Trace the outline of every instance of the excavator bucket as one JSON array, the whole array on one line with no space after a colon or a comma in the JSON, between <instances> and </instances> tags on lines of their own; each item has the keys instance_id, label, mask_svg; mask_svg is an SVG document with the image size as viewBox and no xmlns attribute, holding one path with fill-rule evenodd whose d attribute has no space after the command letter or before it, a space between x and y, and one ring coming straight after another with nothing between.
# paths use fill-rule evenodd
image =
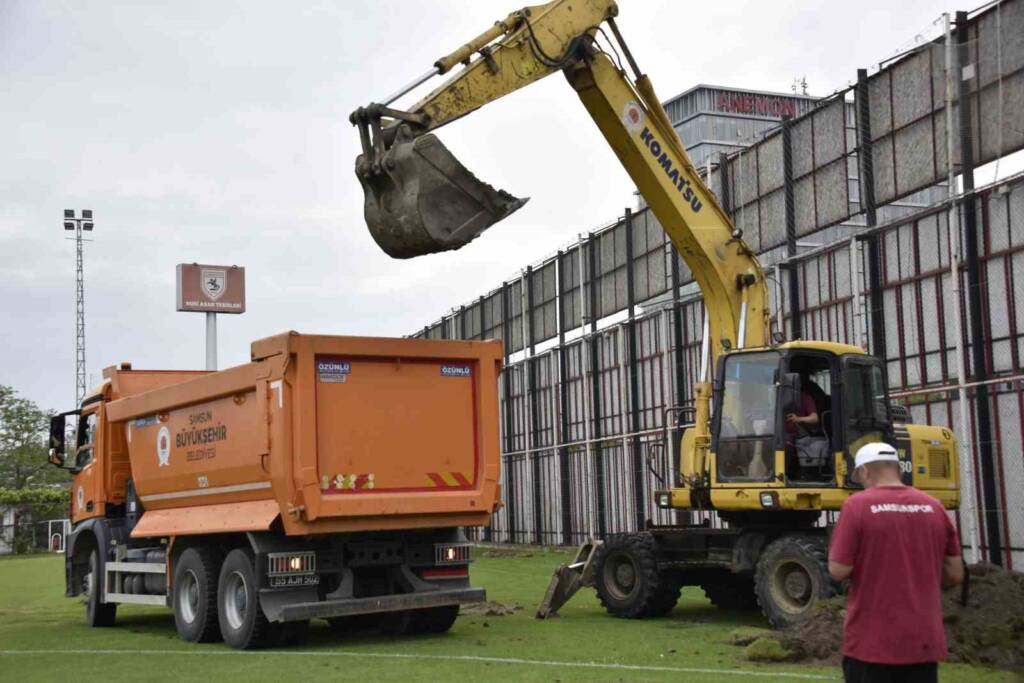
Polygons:
<instances>
[{"instance_id":1,"label":"excavator bucket","mask_svg":"<svg viewBox=\"0 0 1024 683\"><path fill-rule=\"evenodd\" d=\"M555 570L544 597L538 608L535 616L539 619L546 619L557 615L557 611L575 595L582 586L594 586L591 565L596 551L602 545L602 541L596 540L590 540L581 545L577 552L575 559L570 563L561 565Z\"/></svg>"},{"instance_id":2,"label":"excavator bucket","mask_svg":"<svg viewBox=\"0 0 1024 683\"><path fill-rule=\"evenodd\" d=\"M459 248L470 242L490 226L506 217L525 204L528 199L520 199L480 181L461 164L434 134L428 134L414 138L400 131L391 147L380 160L379 173L357 173L365 193L364 215L371 234L380 247L393 258L407 258ZM363 157L357 160L357 169L363 168Z\"/></svg>"}]
</instances>

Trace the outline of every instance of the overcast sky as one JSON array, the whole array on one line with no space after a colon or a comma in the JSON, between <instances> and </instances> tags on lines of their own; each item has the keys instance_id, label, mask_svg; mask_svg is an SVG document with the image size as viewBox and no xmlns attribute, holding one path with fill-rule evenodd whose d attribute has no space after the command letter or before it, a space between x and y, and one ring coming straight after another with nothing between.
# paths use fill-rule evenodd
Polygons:
<instances>
[{"instance_id":1,"label":"overcast sky","mask_svg":"<svg viewBox=\"0 0 1024 683\"><path fill-rule=\"evenodd\" d=\"M46 408L69 409L74 399L74 244L60 226L63 208L93 208L97 224L85 256L88 373L94 383L105 366L129 359L138 368L201 368L204 362L203 315L174 312L174 264L181 262L239 264L247 268L248 313L219 318L221 368L247 361L251 340L291 329L313 333L403 336L499 284L582 233L610 221L633 203L631 184L562 77L549 78L441 131L441 137L470 170L496 186L533 199L525 208L461 251L409 261L393 261L377 249L362 223L362 193L352 171L359 140L347 117L356 106L380 99L516 7L506 2L460 1L294 2L228 1L122 2L0 0L0 340L0 380ZM620 28L663 100L699 83L788 92L795 77L806 77L812 94L827 95L929 29L945 8L938 0L867 0L860 3L620 0Z\"/></svg>"}]
</instances>

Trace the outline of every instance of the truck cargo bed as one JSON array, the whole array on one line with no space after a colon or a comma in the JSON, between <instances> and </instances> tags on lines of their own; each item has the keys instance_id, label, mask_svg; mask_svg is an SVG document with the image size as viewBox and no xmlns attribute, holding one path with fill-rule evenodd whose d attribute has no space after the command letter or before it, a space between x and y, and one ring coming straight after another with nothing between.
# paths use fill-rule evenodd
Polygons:
<instances>
[{"instance_id":1,"label":"truck cargo bed","mask_svg":"<svg viewBox=\"0 0 1024 683\"><path fill-rule=\"evenodd\" d=\"M287 535L486 524L498 501L499 449L497 427L497 380L502 357L501 342L438 341L286 334L253 342L251 363L120 398L107 404L109 418L123 427L135 487L145 511L132 536L163 536L187 533L263 530L279 518Z\"/></svg>"}]
</instances>

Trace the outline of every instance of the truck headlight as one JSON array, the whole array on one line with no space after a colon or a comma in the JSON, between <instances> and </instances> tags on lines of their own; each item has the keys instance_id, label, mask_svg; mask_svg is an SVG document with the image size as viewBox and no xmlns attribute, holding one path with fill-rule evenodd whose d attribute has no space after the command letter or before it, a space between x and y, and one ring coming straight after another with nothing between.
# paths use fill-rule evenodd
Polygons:
<instances>
[{"instance_id":1,"label":"truck headlight","mask_svg":"<svg viewBox=\"0 0 1024 683\"><path fill-rule=\"evenodd\" d=\"M672 501L671 491L657 491L655 494L656 505L660 508L670 508Z\"/></svg>"},{"instance_id":2,"label":"truck headlight","mask_svg":"<svg viewBox=\"0 0 1024 683\"><path fill-rule=\"evenodd\" d=\"M774 508L778 506L778 498L776 492L760 492L760 502L763 508Z\"/></svg>"}]
</instances>

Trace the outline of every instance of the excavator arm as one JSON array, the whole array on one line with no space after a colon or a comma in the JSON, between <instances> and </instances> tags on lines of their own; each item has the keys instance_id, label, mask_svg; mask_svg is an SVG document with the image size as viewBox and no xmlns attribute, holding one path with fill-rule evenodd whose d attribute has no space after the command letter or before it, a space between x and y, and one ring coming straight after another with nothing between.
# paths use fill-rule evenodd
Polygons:
<instances>
[{"instance_id":1,"label":"excavator arm","mask_svg":"<svg viewBox=\"0 0 1024 683\"><path fill-rule=\"evenodd\" d=\"M561 70L693 273L702 291L707 312L711 359L726 349L769 344L767 297L763 271L722 208L700 178L645 75L639 72L614 22L618 7L610 0L558 0L516 11L454 52L438 60L427 75L446 74L463 64L446 82L404 112L388 106L406 91L400 91L382 104L372 104L353 113L352 122L359 127L364 150L355 167L366 194L365 216L372 235L389 255L405 258L461 247L526 202L478 181L459 163L431 132L501 97ZM600 46L598 34L610 43L602 25L609 25L635 73L633 82Z\"/></svg>"}]
</instances>

